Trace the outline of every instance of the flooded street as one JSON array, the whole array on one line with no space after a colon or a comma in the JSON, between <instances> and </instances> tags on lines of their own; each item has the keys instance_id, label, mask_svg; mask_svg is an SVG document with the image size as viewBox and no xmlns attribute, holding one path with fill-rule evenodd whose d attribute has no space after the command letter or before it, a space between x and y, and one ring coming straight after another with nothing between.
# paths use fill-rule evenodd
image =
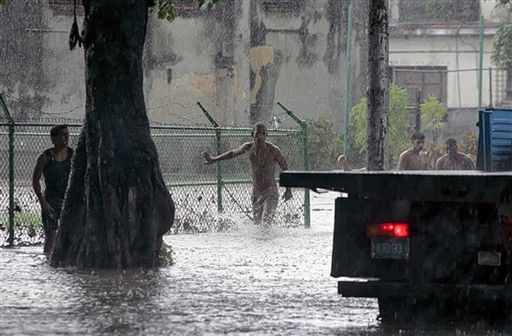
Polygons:
<instances>
[{"instance_id":1,"label":"flooded street","mask_svg":"<svg viewBox=\"0 0 512 336\"><path fill-rule=\"evenodd\" d=\"M313 197L312 229L272 229L265 232L244 222L240 230L226 233L188 234L166 236L165 241L175 249L175 266L154 271L79 271L50 268L39 246L0 250L0 282L2 288L0 302L1 335L216 335L220 334L269 335L390 335L398 333L405 335L417 335L417 331L385 330L377 320L378 311L376 299L343 299L336 291L336 280L329 276L331 255L333 202L335 194L321 194ZM424 335L451 335L472 334L453 331L420 332Z\"/></svg>"}]
</instances>

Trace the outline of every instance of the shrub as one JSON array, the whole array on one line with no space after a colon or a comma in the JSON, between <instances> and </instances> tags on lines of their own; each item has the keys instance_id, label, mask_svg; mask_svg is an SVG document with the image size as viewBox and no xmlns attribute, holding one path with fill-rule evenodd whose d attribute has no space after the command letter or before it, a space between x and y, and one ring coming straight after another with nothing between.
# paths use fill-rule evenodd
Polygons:
<instances>
[{"instance_id":1,"label":"shrub","mask_svg":"<svg viewBox=\"0 0 512 336\"><path fill-rule=\"evenodd\" d=\"M396 162L400 153L408 147L410 143L410 134L412 128L410 122L410 113L407 108L410 102L410 98L406 89L391 83L389 94L388 150L390 162ZM353 166L366 165L367 139L367 98L362 98L357 105L352 108L350 119L349 142L350 153L347 153L350 161Z\"/></svg>"},{"instance_id":2,"label":"shrub","mask_svg":"<svg viewBox=\"0 0 512 336\"><path fill-rule=\"evenodd\" d=\"M309 154L310 170L328 170L336 168L336 160L342 149L342 141L341 136L334 131L333 127L334 127L333 123L323 118L320 118L316 120L311 119L307 120L308 126L308 136Z\"/></svg>"},{"instance_id":3,"label":"shrub","mask_svg":"<svg viewBox=\"0 0 512 336\"><path fill-rule=\"evenodd\" d=\"M437 144L440 129L443 127L443 123L446 119L447 115L447 109L445 105L440 102L433 96L429 96L420 106L421 114L421 118L422 128L424 132L430 132L432 136L432 141Z\"/></svg>"}]
</instances>

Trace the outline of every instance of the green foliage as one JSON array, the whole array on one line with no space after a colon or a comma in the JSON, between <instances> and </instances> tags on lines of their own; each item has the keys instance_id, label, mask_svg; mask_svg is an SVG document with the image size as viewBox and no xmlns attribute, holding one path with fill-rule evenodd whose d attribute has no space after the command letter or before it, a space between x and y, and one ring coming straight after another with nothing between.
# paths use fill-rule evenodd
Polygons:
<instances>
[{"instance_id":1,"label":"green foliage","mask_svg":"<svg viewBox=\"0 0 512 336\"><path fill-rule=\"evenodd\" d=\"M510 0L499 0L499 3L495 6L503 8L509 12L507 16L502 19L494 36L493 43L493 48L491 58L493 63L499 67L508 68L512 67L512 24L510 18L511 13L512 15L512 6Z\"/></svg>"},{"instance_id":2,"label":"green foliage","mask_svg":"<svg viewBox=\"0 0 512 336\"><path fill-rule=\"evenodd\" d=\"M0 0L0 9L4 7L5 5L5 1L7 0Z\"/></svg>"},{"instance_id":3,"label":"green foliage","mask_svg":"<svg viewBox=\"0 0 512 336\"><path fill-rule=\"evenodd\" d=\"M443 126L443 122L447 116L447 108L433 96L428 96L430 97L420 105L421 115L422 129L425 131L430 131L432 134L432 138L433 142L437 142L438 133Z\"/></svg>"},{"instance_id":4,"label":"green foliage","mask_svg":"<svg viewBox=\"0 0 512 336\"><path fill-rule=\"evenodd\" d=\"M410 118L410 113L407 109L410 102L410 98L406 89L395 85L391 83L389 94L389 116L388 137L389 159L394 161L398 158L399 154L409 146L411 129ZM351 141L350 145L351 151L360 154L359 157L366 157L367 145L367 98L362 98L359 103L352 108L350 119L350 124L349 137ZM363 160L357 160L352 157L349 160L357 165L364 164Z\"/></svg>"},{"instance_id":5,"label":"green foliage","mask_svg":"<svg viewBox=\"0 0 512 336\"><path fill-rule=\"evenodd\" d=\"M160 266L164 267L168 267L174 265L174 257L173 259L174 252L171 246L163 242L160 251L159 256L160 262Z\"/></svg>"},{"instance_id":6,"label":"green foliage","mask_svg":"<svg viewBox=\"0 0 512 336\"><path fill-rule=\"evenodd\" d=\"M493 40L493 49L491 57L493 62L498 66L508 68L512 66L512 22L508 20L503 20L499 25Z\"/></svg>"},{"instance_id":7,"label":"green foliage","mask_svg":"<svg viewBox=\"0 0 512 336\"><path fill-rule=\"evenodd\" d=\"M310 169L315 170L329 170L334 168L337 156L341 153L342 147L342 138L333 129L333 123L323 118L320 118L316 120L311 119L307 120L308 126L309 157L310 163Z\"/></svg>"},{"instance_id":8,"label":"green foliage","mask_svg":"<svg viewBox=\"0 0 512 336\"><path fill-rule=\"evenodd\" d=\"M31 211L27 212L23 211L21 212L15 213L14 222L14 226L20 228L34 228L36 229L42 227L42 225L41 216L39 212Z\"/></svg>"},{"instance_id":9,"label":"green foliage","mask_svg":"<svg viewBox=\"0 0 512 336\"><path fill-rule=\"evenodd\" d=\"M174 21L175 15L175 4L174 0L156 0L156 4L158 5L158 16L160 19L164 19L170 22Z\"/></svg>"}]
</instances>

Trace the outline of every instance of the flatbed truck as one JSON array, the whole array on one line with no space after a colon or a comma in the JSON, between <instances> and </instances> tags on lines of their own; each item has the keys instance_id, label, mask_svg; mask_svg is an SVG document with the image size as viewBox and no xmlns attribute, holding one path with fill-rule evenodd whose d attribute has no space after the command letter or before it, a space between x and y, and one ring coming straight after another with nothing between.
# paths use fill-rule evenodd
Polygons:
<instances>
[{"instance_id":1,"label":"flatbed truck","mask_svg":"<svg viewBox=\"0 0 512 336\"><path fill-rule=\"evenodd\" d=\"M280 186L330 190L341 193L335 201L334 229L331 276L338 278L338 292L345 297L369 297L378 299L380 317L384 322L477 317L512 321L512 223L506 221L500 212L500 200L510 200L512 207L512 173L508 163L512 157L512 110L489 110L480 112L479 124L478 171L328 171L285 171L280 174Z\"/></svg>"}]
</instances>

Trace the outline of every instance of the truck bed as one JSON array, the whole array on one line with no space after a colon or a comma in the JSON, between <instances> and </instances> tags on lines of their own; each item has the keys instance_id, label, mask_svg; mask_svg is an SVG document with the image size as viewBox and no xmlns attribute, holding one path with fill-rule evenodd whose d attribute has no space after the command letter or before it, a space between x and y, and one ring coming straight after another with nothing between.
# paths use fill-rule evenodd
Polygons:
<instances>
[{"instance_id":1,"label":"truck bed","mask_svg":"<svg viewBox=\"0 0 512 336\"><path fill-rule=\"evenodd\" d=\"M501 190L512 181L512 173L471 171L401 171L349 172L339 171L317 172L286 171L281 174L280 186L330 190L346 193L335 200L333 252L331 273L333 277L375 278L384 281L400 281L414 283L474 284L502 285L512 266L512 239L509 235L510 230L499 222L496 205ZM406 223L409 233L405 239L369 235L371 228L384 223ZM496 266L491 266L483 259L483 255L497 256ZM397 255L387 255L388 251L380 248L402 251Z\"/></svg>"},{"instance_id":2,"label":"truck bed","mask_svg":"<svg viewBox=\"0 0 512 336\"><path fill-rule=\"evenodd\" d=\"M453 171L365 171L361 172L331 171L283 171L280 176L280 185L286 187L299 187L313 189L323 189L348 193L351 197L360 198L368 198L376 200L442 201L465 201L496 202L499 191L508 183L512 181L512 172Z\"/></svg>"}]
</instances>

